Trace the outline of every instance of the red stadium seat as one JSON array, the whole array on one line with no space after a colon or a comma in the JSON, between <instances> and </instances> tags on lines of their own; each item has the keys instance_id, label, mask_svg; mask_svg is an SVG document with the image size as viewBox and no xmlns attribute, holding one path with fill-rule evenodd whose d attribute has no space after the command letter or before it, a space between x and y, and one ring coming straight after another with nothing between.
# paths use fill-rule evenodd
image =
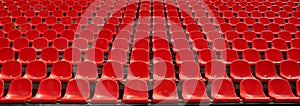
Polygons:
<instances>
[{"instance_id":1,"label":"red stadium seat","mask_svg":"<svg viewBox=\"0 0 300 106\"><path fill-rule=\"evenodd\" d=\"M281 51L287 51L288 49L288 47L286 41L282 39L279 38L277 39L272 40L272 48L277 49Z\"/></svg>"},{"instance_id":2,"label":"red stadium seat","mask_svg":"<svg viewBox=\"0 0 300 106\"><path fill-rule=\"evenodd\" d=\"M205 65L205 76L208 80L221 79L228 79L228 77L226 73L226 67L225 63L221 62L223 61L216 60L212 60L208 62Z\"/></svg>"},{"instance_id":3,"label":"red stadium seat","mask_svg":"<svg viewBox=\"0 0 300 106\"><path fill-rule=\"evenodd\" d=\"M268 49L268 45L266 40L258 38L256 40L255 38L252 42L252 48L258 51L266 51Z\"/></svg>"},{"instance_id":4,"label":"red stadium seat","mask_svg":"<svg viewBox=\"0 0 300 106\"><path fill-rule=\"evenodd\" d=\"M280 38L288 42L292 40L292 36L291 32L285 31L281 31L279 32L278 33L278 38Z\"/></svg>"},{"instance_id":5,"label":"red stadium seat","mask_svg":"<svg viewBox=\"0 0 300 106\"><path fill-rule=\"evenodd\" d=\"M130 41L131 33L133 32L131 32L126 29L127 30L122 30L117 33L116 38L122 38L128 40L126 41ZM127 28L127 27L126 26L126 28Z\"/></svg>"},{"instance_id":6,"label":"red stadium seat","mask_svg":"<svg viewBox=\"0 0 300 106\"><path fill-rule=\"evenodd\" d=\"M214 101L215 102L240 102L240 98L236 95L234 86L232 82L230 81L232 80L226 79L215 79L217 80L213 80L211 86L211 92L212 98Z\"/></svg>"},{"instance_id":7,"label":"red stadium seat","mask_svg":"<svg viewBox=\"0 0 300 106\"><path fill-rule=\"evenodd\" d=\"M86 39L82 38L78 38L74 40L72 46L75 48L77 48L81 50L82 51L86 51L88 48L88 41Z\"/></svg>"},{"instance_id":8,"label":"red stadium seat","mask_svg":"<svg viewBox=\"0 0 300 106\"><path fill-rule=\"evenodd\" d=\"M151 50L155 51L159 49L170 49L168 40L162 39L157 39L153 41L153 49Z\"/></svg>"},{"instance_id":9,"label":"red stadium seat","mask_svg":"<svg viewBox=\"0 0 300 106\"><path fill-rule=\"evenodd\" d=\"M221 51L221 53L220 58L223 60L225 60L223 61L227 63L225 64L230 64L234 61L239 59L237 51L229 49L225 49L227 50Z\"/></svg>"},{"instance_id":10,"label":"red stadium seat","mask_svg":"<svg viewBox=\"0 0 300 106\"><path fill-rule=\"evenodd\" d=\"M125 84L123 97L122 101L125 103L148 103L148 87L146 82L142 80L135 79L133 80L128 80Z\"/></svg>"},{"instance_id":11,"label":"red stadium seat","mask_svg":"<svg viewBox=\"0 0 300 106\"><path fill-rule=\"evenodd\" d=\"M13 31L8 32L7 37L9 41L13 41L18 38L21 38L22 36L22 35L21 31L17 30L13 30Z\"/></svg>"},{"instance_id":12,"label":"red stadium seat","mask_svg":"<svg viewBox=\"0 0 300 106\"><path fill-rule=\"evenodd\" d=\"M300 77L300 70L299 66L296 61L289 60L285 60L287 61L282 61L284 62L280 63L280 76L288 80L289 81L293 81L293 82L297 81Z\"/></svg>"},{"instance_id":13,"label":"red stadium seat","mask_svg":"<svg viewBox=\"0 0 300 106\"><path fill-rule=\"evenodd\" d=\"M113 32L109 30L105 29L103 29L99 32L98 37L98 38L102 38L107 40L108 42L112 42Z\"/></svg>"},{"instance_id":14,"label":"red stadium seat","mask_svg":"<svg viewBox=\"0 0 300 106\"><path fill-rule=\"evenodd\" d=\"M267 41L267 42L271 42L274 38L274 36L273 32L269 31L265 31L261 32L261 38Z\"/></svg>"},{"instance_id":15,"label":"red stadium seat","mask_svg":"<svg viewBox=\"0 0 300 106\"><path fill-rule=\"evenodd\" d=\"M239 82L244 79L255 79L252 74L251 72L250 65L249 63L243 60L235 60L237 61L233 61L231 65L230 71L230 75L232 78L234 82Z\"/></svg>"},{"instance_id":16,"label":"red stadium seat","mask_svg":"<svg viewBox=\"0 0 300 106\"><path fill-rule=\"evenodd\" d=\"M62 87L61 82L57 79L45 79L41 81L39 86L38 89L37 93L33 98L32 97L30 102L33 103L56 103L56 102L61 96L61 91Z\"/></svg>"},{"instance_id":17,"label":"red stadium seat","mask_svg":"<svg viewBox=\"0 0 300 106\"><path fill-rule=\"evenodd\" d=\"M41 52L41 60L48 64L52 64L58 61L58 56L59 58L58 50L54 48L44 48Z\"/></svg>"},{"instance_id":18,"label":"red stadium seat","mask_svg":"<svg viewBox=\"0 0 300 106\"><path fill-rule=\"evenodd\" d=\"M200 68L199 64L193 61L184 61L184 63L183 61L179 67L179 77L181 81L184 81L190 79L202 79L201 75L200 74Z\"/></svg>"},{"instance_id":19,"label":"red stadium seat","mask_svg":"<svg viewBox=\"0 0 300 106\"><path fill-rule=\"evenodd\" d=\"M142 49L134 49L136 50L132 50L131 55L131 59L130 57L131 61L131 62L140 61L142 61L146 63L149 63L150 59L148 50Z\"/></svg>"},{"instance_id":20,"label":"red stadium seat","mask_svg":"<svg viewBox=\"0 0 300 106\"><path fill-rule=\"evenodd\" d=\"M228 48L229 48L228 43L224 38L219 38L214 40L213 41L213 50L218 51L222 51Z\"/></svg>"},{"instance_id":21,"label":"red stadium seat","mask_svg":"<svg viewBox=\"0 0 300 106\"><path fill-rule=\"evenodd\" d=\"M49 77L50 78L54 78L59 80L63 82L65 82L69 81L72 77L72 64L70 62L66 61L60 61L58 62L57 62L53 64L51 73Z\"/></svg>"},{"instance_id":22,"label":"red stadium seat","mask_svg":"<svg viewBox=\"0 0 300 106\"><path fill-rule=\"evenodd\" d=\"M268 27L269 29L269 31L275 32L279 32L281 30L279 24L275 23L270 23Z\"/></svg>"},{"instance_id":23,"label":"red stadium seat","mask_svg":"<svg viewBox=\"0 0 300 106\"><path fill-rule=\"evenodd\" d=\"M131 62L129 66L127 79L131 80L134 79L138 79L142 80L149 81L150 77L149 72L150 72L149 68L149 64L148 64L144 62Z\"/></svg>"},{"instance_id":24,"label":"red stadium seat","mask_svg":"<svg viewBox=\"0 0 300 106\"><path fill-rule=\"evenodd\" d=\"M232 41L232 46L233 50L239 51L243 51L247 49L248 49L248 44L246 40L245 39L237 38Z\"/></svg>"},{"instance_id":25,"label":"red stadium seat","mask_svg":"<svg viewBox=\"0 0 300 106\"><path fill-rule=\"evenodd\" d=\"M207 95L205 85L203 81L201 80L194 79L191 79L184 81L182 85L182 95L184 102L209 102L209 97Z\"/></svg>"},{"instance_id":26,"label":"red stadium seat","mask_svg":"<svg viewBox=\"0 0 300 106\"><path fill-rule=\"evenodd\" d=\"M174 81L172 80L165 79L163 80L158 80L154 82L153 89L153 97L152 95L153 101L151 102L156 103L167 103L178 102L178 97L176 85Z\"/></svg>"},{"instance_id":27,"label":"red stadium seat","mask_svg":"<svg viewBox=\"0 0 300 106\"><path fill-rule=\"evenodd\" d=\"M275 102L299 102L300 98L295 96L291 90L291 87L288 81L284 79L271 79L268 84L268 87L269 95L274 101Z\"/></svg>"},{"instance_id":28,"label":"red stadium seat","mask_svg":"<svg viewBox=\"0 0 300 106\"><path fill-rule=\"evenodd\" d=\"M87 29L85 30L81 30L79 34L79 37L84 38L88 40L90 42L94 40L94 34L92 30Z\"/></svg>"},{"instance_id":29,"label":"red stadium seat","mask_svg":"<svg viewBox=\"0 0 300 106\"><path fill-rule=\"evenodd\" d=\"M165 49L159 49L155 51L154 52L153 61L154 63L158 61L163 61L161 60L172 62L172 56L169 50Z\"/></svg>"},{"instance_id":30,"label":"red stadium seat","mask_svg":"<svg viewBox=\"0 0 300 106\"><path fill-rule=\"evenodd\" d=\"M98 48L89 48L86 52L85 62L86 61L90 61L94 62L98 65L102 65L104 61L104 54L102 50Z\"/></svg>"},{"instance_id":31,"label":"red stadium seat","mask_svg":"<svg viewBox=\"0 0 300 106\"><path fill-rule=\"evenodd\" d=\"M10 47L10 44L8 39L6 38L0 38L0 48Z\"/></svg>"},{"instance_id":32,"label":"red stadium seat","mask_svg":"<svg viewBox=\"0 0 300 106\"><path fill-rule=\"evenodd\" d=\"M198 63L199 61L200 65L204 65L208 62L212 60L217 59L216 56L216 55L215 51L208 49L202 49L202 50L198 52L198 57L199 55L198 59Z\"/></svg>"},{"instance_id":33,"label":"red stadium seat","mask_svg":"<svg viewBox=\"0 0 300 106\"><path fill-rule=\"evenodd\" d=\"M254 38L255 40L256 36L255 32L251 31L244 31L242 34L243 37L246 41L251 42Z\"/></svg>"},{"instance_id":34,"label":"red stadium seat","mask_svg":"<svg viewBox=\"0 0 300 106\"><path fill-rule=\"evenodd\" d=\"M105 39L99 38L101 39L97 39L94 43L94 47L102 49L104 52L107 52L109 48L109 42Z\"/></svg>"},{"instance_id":35,"label":"red stadium seat","mask_svg":"<svg viewBox=\"0 0 300 106\"><path fill-rule=\"evenodd\" d=\"M76 64L80 62L81 60L81 56L82 58L80 50L77 48L68 48L64 51L63 60L68 61L74 64Z\"/></svg>"},{"instance_id":36,"label":"red stadium seat","mask_svg":"<svg viewBox=\"0 0 300 106\"><path fill-rule=\"evenodd\" d=\"M186 39L186 36L184 32L182 31L175 31L173 32L172 32L170 36L171 36L171 40L172 42L178 39Z\"/></svg>"},{"instance_id":37,"label":"red stadium seat","mask_svg":"<svg viewBox=\"0 0 300 106\"><path fill-rule=\"evenodd\" d=\"M203 33L199 31L191 31L193 32L189 32L189 36L191 41L195 41L197 39L202 38L203 40L204 36Z\"/></svg>"},{"instance_id":38,"label":"red stadium seat","mask_svg":"<svg viewBox=\"0 0 300 106\"><path fill-rule=\"evenodd\" d=\"M20 62L16 61L8 61L4 63L3 63L0 75L1 75L0 78L5 81L10 81L17 78L21 77L22 73L22 67Z\"/></svg>"},{"instance_id":39,"label":"red stadium seat","mask_svg":"<svg viewBox=\"0 0 300 106\"><path fill-rule=\"evenodd\" d=\"M180 65L182 62L187 61L194 61L195 57L194 56L194 52L192 50L188 49L182 49L176 52L176 61L177 65Z\"/></svg>"},{"instance_id":40,"label":"red stadium seat","mask_svg":"<svg viewBox=\"0 0 300 106\"><path fill-rule=\"evenodd\" d=\"M57 32L53 30L48 30L44 32L43 37L50 41L51 42L57 38Z\"/></svg>"},{"instance_id":41,"label":"red stadium seat","mask_svg":"<svg viewBox=\"0 0 300 106\"><path fill-rule=\"evenodd\" d=\"M43 79L45 79L47 74L46 71L47 73L47 67L45 62L41 61L32 61L34 62L30 62L27 67L26 70L26 72L24 76L23 77L27 79L29 79L34 82L38 82Z\"/></svg>"},{"instance_id":42,"label":"red stadium seat","mask_svg":"<svg viewBox=\"0 0 300 106\"><path fill-rule=\"evenodd\" d=\"M263 88L262 84L259 80L255 79L243 79L240 83L240 93L241 97L243 100L243 102L270 102L270 98L266 96L263 90Z\"/></svg>"},{"instance_id":43,"label":"red stadium seat","mask_svg":"<svg viewBox=\"0 0 300 106\"><path fill-rule=\"evenodd\" d=\"M284 26L284 30L289 31L287 32L293 33L297 32L297 26L296 28L295 24L291 24L293 23L289 24L285 24Z\"/></svg>"},{"instance_id":44,"label":"red stadium seat","mask_svg":"<svg viewBox=\"0 0 300 106\"><path fill-rule=\"evenodd\" d=\"M230 24L226 23L221 23L220 26L221 31L223 32L232 31L232 26Z\"/></svg>"},{"instance_id":45,"label":"red stadium seat","mask_svg":"<svg viewBox=\"0 0 300 106\"><path fill-rule=\"evenodd\" d=\"M236 24L235 28L236 26L236 31L241 33L242 32L247 31L248 30L248 26L244 23L240 23Z\"/></svg>"},{"instance_id":46,"label":"red stadium seat","mask_svg":"<svg viewBox=\"0 0 300 106\"><path fill-rule=\"evenodd\" d=\"M265 56L266 60L270 60L274 62L272 63L279 63L283 61L283 56L281 52L277 49L268 49L267 51L266 49Z\"/></svg>"},{"instance_id":47,"label":"red stadium seat","mask_svg":"<svg viewBox=\"0 0 300 106\"><path fill-rule=\"evenodd\" d=\"M32 94L32 84L31 80L23 78L18 78L20 79L14 79L10 84L7 95L3 98L1 98L0 102L3 103L25 103L31 98Z\"/></svg>"},{"instance_id":48,"label":"red stadium seat","mask_svg":"<svg viewBox=\"0 0 300 106\"><path fill-rule=\"evenodd\" d=\"M29 48L24 48L20 50L19 55L18 61L19 61L23 64L27 64L32 61L36 60L37 54L36 55L36 50L33 48L27 47Z\"/></svg>"},{"instance_id":49,"label":"red stadium seat","mask_svg":"<svg viewBox=\"0 0 300 106\"><path fill-rule=\"evenodd\" d=\"M90 96L90 86L88 81L83 79L71 79L68 83L67 88L66 86L66 91L65 95L61 98L61 103L87 103L88 100Z\"/></svg>"},{"instance_id":50,"label":"red stadium seat","mask_svg":"<svg viewBox=\"0 0 300 106\"><path fill-rule=\"evenodd\" d=\"M106 63L105 63L102 70L102 74L101 79L109 79L116 80L120 82L123 80L124 74L124 69L121 63L116 61L110 61Z\"/></svg>"},{"instance_id":51,"label":"red stadium seat","mask_svg":"<svg viewBox=\"0 0 300 106\"><path fill-rule=\"evenodd\" d=\"M86 61L79 63L77 67L75 78L76 79L84 79L89 81L92 82L96 81L96 80L98 76L98 71L96 63L89 61Z\"/></svg>"},{"instance_id":52,"label":"red stadium seat","mask_svg":"<svg viewBox=\"0 0 300 106\"><path fill-rule=\"evenodd\" d=\"M119 97L119 90L118 83L116 81L108 79L103 79L99 80L96 84L95 91L95 93L91 101L93 103L113 103L117 102L117 101Z\"/></svg>"},{"instance_id":53,"label":"red stadium seat","mask_svg":"<svg viewBox=\"0 0 300 106\"><path fill-rule=\"evenodd\" d=\"M296 39L293 39L290 43L292 49L298 48L299 50L300 46L300 39L298 38L294 38Z\"/></svg>"},{"instance_id":54,"label":"red stadium seat","mask_svg":"<svg viewBox=\"0 0 300 106\"><path fill-rule=\"evenodd\" d=\"M133 44L133 49L132 47L133 51L135 49L144 49L148 51L150 50L149 43L149 41L145 39L140 39L136 40Z\"/></svg>"},{"instance_id":55,"label":"red stadium seat","mask_svg":"<svg viewBox=\"0 0 300 106\"><path fill-rule=\"evenodd\" d=\"M114 49L110 50L110 51L108 59L110 61L117 61L121 63L122 65L126 65L127 61L127 54L124 50L120 49Z\"/></svg>"},{"instance_id":56,"label":"red stadium seat","mask_svg":"<svg viewBox=\"0 0 300 106\"><path fill-rule=\"evenodd\" d=\"M66 38L68 41L72 42L73 41L75 36L75 32L73 30L67 29L69 30L64 30L61 32L61 36L62 38Z\"/></svg>"},{"instance_id":57,"label":"red stadium seat","mask_svg":"<svg viewBox=\"0 0 300 106\"><path fill-rule=\"evenodd\" d=\"M172 63L167 61L162 61L155 63L153 66L153 79L156 80L166 79L175 80L175 74L174 74L175 72L174 67Z\"/></svg>"},{"instance_id":58,"label":"red stadium seat","mask_svg":"<svg viewBox=\"0 0 300 106\"><path fill-rule=\"evenodd\" d=\"M116 49L116 48L125 50L126 51L130 50L129 49L129 45L130 41L129 43L128 40L122 38L118 38L116 39L115 39L112 45L112 48Z\"/></svg>"},{"instance_id":59,"label":"red stadium seat","mask_svg":"<svg viewBox=\"0 0 300 106\"><path fill-rule=\"evenodd\" d=\"M15 38L12 48L15 49L13 50L17 52L24 48L29 47L29 43L28 39L24 38L17 38L16 40Z\"/></svg>"},{"instance_id":60,"label":"red stadium seat","mask_svg":"<svg viewBox=\"0 0 300 106\"><path fill-rule=\"evenodd\" d=\"M253 49L248 49L242 52L243 59L247 61L251 64L255 64L256 62L260 61L261 57L260 59L260 55L259 52Z\"/></svg>"},{"instance_id":61,"label":"red stadium seat","mask_svg":"<svg viewBox=\"0 0 300 106\"><path fill-rule=\"evenodd\" d=\"M150 37L149 33L151 33L149 31L141 30L137 30L135 34L134 35L134 40L145 39L147 39L149 42L149 35ZM155 38L155 40L156 40L156 39Z\"/></svg>"},{"instance_id":62,"label":"red stadium seat","mask_svg":"<svg viewBox=\"0 0 300 106\"><path fill-rule=\"evenodd\" d=\"M45 48L47 48L49 44L48 45L48 40L46 38L40 37L42 38L37 38L33 40L33 45L32 43L33 48L34 48L38 51L40 51Z\"/></svg>"},{"instance_id":63,"label":"red stadium seat","mask_svg":"<svg viewBox=\"0 0 300 106\"><path fill-rule=\"evenodd\" d=\"M25 39L26 38L31 42L35 39L40 37L40 33L38 31L34 30L29 30L31 31L27 31L25 35Z\"/></svg>"},{"instance_id":64,"label":"red stadium seat","mask_svg":"<svg viewBox=\"0 0 300 106\"><path fill-rule=\"evenodd\" d=\"M201 51L201 49L208 49L209 48L208 43L205 39L197 39L193 41L193 50L196 51Z\"/></svg>"},{"instance_id":65,"label":"red stadium seat","mask_svg":"<svg viewBox=\"0 0 300 106\"><path fill-rule=\"evenodd\" d=\"M7 61L15 60L14 59L15 54L13 50L14 49L8 48L0 48L0 62L1 64Z\"/></svg>"},{"instance_id":66,"label":"red stadium seat","mask_svg":"<svg viewBox=\"0 0 300 106\"><path fill-rule=\"evenodd\" d=\"M213 41L217 39L220 39L222 35L220 32L215 31L211 31L206 33L206 37L208 41Z\"/></svg>"},{"instance_id":67,"label":"red stadium seat","mask_svg":"<svg viewBox=\"0 0 300 106\"><path fill-rule=\"evenodd\" d=\"M53 47L57 49L57 50L62 52L63 51L68 48L68 43L67 39L63 38L58 38L54 40L53 41Z\"/></svg>"},{"instance_id":68,"label":"red stadium seat","mask_svg":"<svg viewBox=\"0 0 300 106\"><path fill-rule=\"evenodd\" d=\"M239 36L237 32L235 31L233 31L229 30L231 31L226 31L224 34L226 40L230 42L234 39L237 38L239 38Z\"/></svg>"},{"instance_id":69,"label":"red stadium seat","mask_svg":"<svg viewBox=\"0 0 300 106\"><path fill-rule=\"evenodd\" d=\"M296 62L300 63L299 60L300 62L300 57L298 56L296 56L300 53L300 49L291 49L287 51L287 57L288 59L298 61Z\"/></svg>"},{"instance_id":70,"label":"red stadium seat","mask_svg":"<svg viewBox=\"0 0 300 106\"><path fill-rule=\"evenodd\" d=\"M264 60L260 60L262 61L257 62L255 70L255 74L258 79L263 82L267 82L268 81L271 79L280 79L280 77L278 76L276 72L275 65L270 61Z\"/></svg>"}]
</instances>

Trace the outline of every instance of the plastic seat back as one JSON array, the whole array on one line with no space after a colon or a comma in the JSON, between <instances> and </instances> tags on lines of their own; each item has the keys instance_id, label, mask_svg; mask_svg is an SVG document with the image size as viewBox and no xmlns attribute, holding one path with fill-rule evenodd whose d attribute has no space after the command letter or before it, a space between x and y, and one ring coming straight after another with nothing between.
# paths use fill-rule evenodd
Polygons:
<instances>
[{"instance_id":1,"label":"plastic seat back","mask_svg":"<svg viewBox=\"0 0 300 106\"><path fill-rule=\"evenodd\" d=\"M136 50L132 50L131 55L131 62L138 61L142 61L148 63L149 63L150 59L149 61L150 56L149 58L149 54L148 50L142 49L134 49Z\"/></svg>"},{"instance_id":2,"label":"plastic seat back","mask_svg":"<svg viewBox=\"0 0 300 106\"><path fill-rule=\"evenodd\" d=\"M153 70L153 79L155 80L166 79L175 80L175 74L174 74L175 72L174 67L172 63L167 61L161 61L156 63L155 63L153 67L154 67Z\"/></svg>"},{"instance_id":3,"label":"plastic seat back","mask_svg":"<svg viewBox=\"0 0 300 106\"><path fill-rule=\"evenodd\" d=\"M117 102L117 100L119 97L119 87L117 82L113 80L107 79L102 79L96 84L94 97L92 99L92 103L113 103Z\"/></svg>"},{"instance_id":4,"label":"plastic seat back","mask_svg":"<svg viewBox=\"0 0 300 106\"><path fill-rule=\"evenodd\" d=\"M207 63L205 66L205 77L210 80L211 79L222 79L226 78L224 79L228 78L228 77L226 73L226 67L225 69L226 65L221 61L216 60L212 60L208 62Z\"/></svg>"},{"instance_id":5,"label":"plastic seat back","mask_svg":"<svg viewBox=\"0 0 300 106\"><path fill-rule=\"evenodd\" d=\"M259 61L256 65L256 68L255 73L257 78L258 76L258 80L259 79L263 82L269 81L270 79L279 78L276 72L275 66L271 61L265 60L261 60L263 61Z\"/></svg>"},{"instance_id":6,"label":"plastic seat back","mask_svg":"<svg viewBox=\"0 0 300 106\"><path fill-rule=\"evenodd\" d=\"M88 61L92 61L99 65L102 65L104 61L104 54L102 50L98 48L91 48L86 51L86 56L85 60Z\"/></svg>"},{"instance_id":7,"label":"plastic seat back","mask_svg":"<svg viewBox=\"0 0 300 106\"><path fill-rule=\"evenodd\" d=\"M288 49L287 55L288 59L298 61L296 62L300 63L299 60L300 62L300 56L298 56L296 55L300 53L300 49L290 49L289 51Z\"/></svg>"},{"instance_id":8,"label":"plastic seat back","mask_svg":"<svg viewBox=\"0 0 300 106\"><path fill-rule=\"evenodd\" d=\"M74 64L76 64L80 62L82 57L80 49L76 48L68 48L64 51L63 60L68 61Z\"/></svg>"},{"instance_id":9,"label":"plastic seat back","mask_svg":"<svg viewBox=\"0 0 300 106\"><path fill-rule=\"evenodd\" d=\"M134 79L136 80L128 80L125 84L123 99L123 102L128 103L148 103L148 87L146 81L142 80Z\"/></svg>"},{"instance_id":10,"label":"plastic seat back","mask_svg":"<svg viewBox=\"0 0 300 106\"><path fill-rule=\"evenodd\" d=\"M241 60L237 60L233 62L232 62L230 70L230 74L233 79L233 81L241 81L243 79L248 79L255 78L252 75L250 67L250 64L248 62Z\"/></svg>"},{"instance_id":11,"label":"plastic seat back","mask_svg":"<svg viewBox=\"0 0 300 106\"><path fill-rule=\"evenodd\" d=\"M24 78L27 78L33 81L33 82L37 82L45 78L46 78L47 66L45 62L41 61L32 61L34 62L30 62L28 65L26 69L26 74L25 72Z\"/></svg>"},{"instance_id":12,"label":"plastic seat back","mask_svg":"<svg viewBox=\"0 0 300 106\"><path fill-rule=\"evenodd\" d=\"M158 49L160 50L156 50L154 53L154 57L153 58L154 62L161 61L163 60L166 61L172 62L172 57L170 51L167 49Z\"/></svg>"},{"instance_id":13,"label":"plastic seat back","mask_svg":"<svg viewBox=\"0 0 300 106\"><path fill-rule=\"evenodd\" d=\"M198 54L199 58L198 56L198 60L201 66L202 65L204 64L204 65L208 62L217 58L216 55L215 51L208 49L204 49L198 52Z\"/></svg>"},{"instance_id":14,"label":"plastic seat back","mask_svg":"<svg viewBox=\"0 0 300 106\"><path fill-rule=\"evenodd\" d=\"M86 103L88 99L90 96L90 86L88 81L83 79L71 79L68 83L67 87L66 88L66 92L64 96L61 100L62 103Z\"/></svg>"},{"instance_id":15,"label":"plastic seat back","mask_svg":"<svg viewBox=\"0 0 300 106\"><path fill-rule=\"evenodd\" d=\"M281 63L280 64L280 76L288 80L289 81L295 81L300 78L300 70L299 66L297 62L292 60L286 60Z\"/></svg>"},{"instance_id":16,"label":"plastic seat back","mask_svg":"<svg viewBox=\"0 0 300 106\"><path fill-rule=\"evenodd\" d=\"M22 73L22 67L20 62L16 61L8 61L4 63L3 63L1 71L1 75L0 78L4 80L5 81L10 81L17 78L21 77Z\"/></svg>"},{"instance_id":17,"label":"plastic seat back","mask_svg":"<svg viewBox=\"0 0 300 106\"><path fill-rule=\"evenodd\" d=\"M269 102L270 100L270 98L266 96L263 90L263 88L262 84L259 80L255 79L245 79L240 82L240 92L241 98L242 98L244 102Z\"/></svg>"},{"instance_id":18,"label":"plastic seat back","mask_svg":"<svg viewBox=\"0 0 300 106\"><path fill-rule=\"evenodd\" d=\"M121 63L116 61L110 61L106 63L105 63L102 70L102 74L101 79L110 79L120 81L122 81L124 74L123 75L124 71L123 67Z\"/></svg>"},{"instance_id":19,"label":"plastic seat back","mask_svg":"<svg viewBox=\"0 0 300 106\"><path fill-rule=\"evenodd\" d=\"M215 79L217 80L213 80L211 86L211 94L214 100L214 102L240 102L240 99L236 96L235 91L235 89L232 82L228 79Z\"/></svg>"},{"instance_id":20,"label":"plastic seat back","mask_svg":"<svg viewBox=\"0 0 300 106\"><path fill-rule=\"evenodd\" d=\"M8 92L3 101L5 101L7 103L24 103L31 98L32 94L32 84L31 80L23 78L18 78L20 79L14 79L11 83L9 87L9 88Z\"/></svg>"},{"instance_id":21,"label":"plastic seat back","mask_svg":"<svg viewBox=\"0 0 300 106\"><path fill-rule=\"evenodd\" d=\"M56 103L56 102L61 96L61 91L62 87L61 82L57 79L53 79L49 78L51 79L45 79L40 82L37 93L31 100L31 102L39 102L37 103L45 102Z\"/></svg>"},{"instance_id":22,"label":"plastic seat back","mask_svg":"<svg viewBox=\"0 0 300 106\"><path fill-rule=\"evenodd\" d=\"M36 50L33 48L24 48L20 50L19 55L19 59L18 60L23 63L28 63L32 61L36 60L37 54L36 55Z\"/></svg>"},{"instance_id":23,"label":"plastic seat back","mask_svg":"<svg viewBox=\"0 0 300 106\"><path fill-rule=\"evenodd\" d=\"M209 102L209 99L206 92L206 87L203 81L201 80L194 79L191 79L184 81L182 85L182 96L185 102Z\"/></svg>"},{"instance_id":24,"label":"plastic seat back","mask_svg":"<svg viewBox=\"0 0 300 106\"><path fill-rule=\"evenodd\" d=\"M83 61L85 62L80 62L77 67L75 78L78 79L85 79L92 82L96 80L98 76L98 71L97 66L94 62L88 61Z\"/></svg>"},{"instance_id":25,"label":"plastic seat back","mask_svg":"<svg viewBox=\"0 0 300 106\"><path fill-rule=\"evenodd\" d=\"M131 79L139 79L143 80L148 81L150 77L149 72L149 64L148 64L144 62L134 62L130 63L128 71L128 77L126 78Z\"/></svg>"},{"instance_id":26,"label":"plastic seat back","mask_svg":"<svg viewBox=\"0 0 300 106\"><path fill-rule=\"evenodd\" d=\"M60 61L55 63L54 63L52 68L51 75L50 74L49 78L53 78L58 79L63 82L67 82L68 80L72 78L72 64L70 62L66 61Z\"/></svg>"},{"instance_id":27,"label":"plastic seat back","mask_svg":"<svg viewBox=\"0 0 300 106\"><path fill-rule=\"evenodd\" d=\"M174 81L165 79L163 80L158 80L154 82L153 91L153 101L154 103L169 102L178 102L178 97L176 85Z\"/></svg>"},{"instance_id":28,"label":"plastic seat back","mask_svg":"<svg viewBox=\"0 0 300 106\"><path fill-rule=\"evenodd\" d=\"M295 96L292 91L291 88L291 87L288 81L284 79L273 79L269 81L268 86L269 96L276 102L298 102L300 99L300 98Z\"/></svg>"},{"instance_id":29,"label":"plastic seat back","mask_svg":"<svg viewBox=\"0 0 300 106\"><path fill-rule=\"evenodd\" d=\"M193 61L185 61L180 65L179 70L179 76L180 80L195 79L202 79L201 75L200 74L200 68L199 64Z\"/></svg>"}]
</instances>

